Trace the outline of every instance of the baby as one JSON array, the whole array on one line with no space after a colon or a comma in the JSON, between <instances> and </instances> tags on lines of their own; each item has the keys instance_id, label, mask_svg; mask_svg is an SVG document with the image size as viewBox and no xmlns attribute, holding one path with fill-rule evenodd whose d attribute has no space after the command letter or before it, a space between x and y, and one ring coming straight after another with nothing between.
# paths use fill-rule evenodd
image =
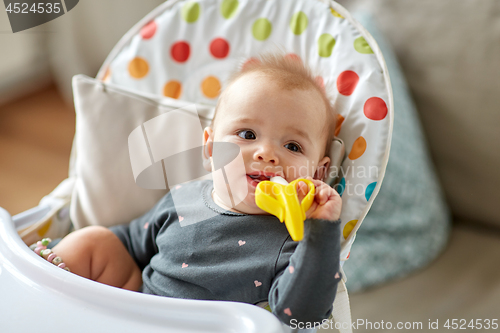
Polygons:
<instances>
[{"instance_id":1,"label":"baby","mask_svg":"<svg viewBox=\"0 0 500 333\"><path fill-rule=\"evenodd\" d=\"M273 313L288 325L292 319L302 322L320 322L330 315L339 279L340 223L341 200L336 191L322 181L330 162L327 154L333 136L334 114L324 89L300 60L279 54L267 54L248 64L230 79L227 87L221 94L212 124L204 130L204 157L210 162L215 142L229 142L239 146L245 169L244 178L248 193L240 202L233 205L221 194L225 184L214 177L214 181L195 181L178 186L160 200L149 212L126 225L107 228L94 226L81 229L70 234L52 249L75 274L113 286L158 295L182 298L235 301L257 304L268 301ZM297 243L291 239L285 226L277 218L262 211L255 203L255 190L258 182L279 175L289 182L299 178L309 178L316 187L315 200L306 214L303 240ZM174 206L172 195L173 190L176 196L176 205L183 205L182 209L197 216L212 216L202 222L181 226L179 222L190 216L179 216ZM303 198L308 189L302 181L298 186L299 198ZM212 168L214 163L205 163L206 167Z\"/></svg>"}]
</instances>

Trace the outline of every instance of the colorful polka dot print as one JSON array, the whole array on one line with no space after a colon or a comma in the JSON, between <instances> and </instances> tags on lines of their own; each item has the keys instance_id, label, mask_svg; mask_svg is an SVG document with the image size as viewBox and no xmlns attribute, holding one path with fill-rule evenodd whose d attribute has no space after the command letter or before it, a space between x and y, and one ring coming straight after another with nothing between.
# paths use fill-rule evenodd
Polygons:
<instances>
[{"instance_id":1,"label":"colorful polka dot print","mask_svg":"<svg viewBox=\"0 0 500 333\"><path fill-rule=\"evenodd\" d=\"M190 53L190 45L188 42L184 41L178 41L174 43L173 43L170 50L170 54L173 61L180 63L184 63L185 62L189 59Z\"/></svg>"},{"instance_id":2,"label":"colorful polka dot print","mask_svg":"<svg viewBox=\"0 0 500 333\"><path fill-rule=\"evenodd\" d=\"M364 107L364 113L367 118L373 120L382 120L386 117L388 110L387 106L384 100L378 97L371 97L365 102Z\"/></svg>"},{"instance_id":3,"label":"colorful polka dot print","mask_svg":"<svg viewBox=\"0 0 500 333\"><path fill-rule=\"evenodd\" d=\"M200 14L200 5L198 2L190 1L185 3L182 7L182 9L181 14L183 19L188 23L193 23L197 21Z\"/></svg>"},{"instance_id":4,"label":"colorful polka dot print","mask_svg":"<svg viewBox=\"0 0 500 333\"><path fill-rule=\"evenodd\" d=\"M210 77L207 77L202 81L201 88L202 91L205 96L212 99L216 98L219 94L221 89L221 84L217 77L213 76L208 76Z\"/></svg>"},{"instance_id":5,"label":"colorful polka dot print","mask_svg":"<svg viewBox=\"0 0 500 333\"><path fill-rule=\"evenodd\" d=\"M292 32L296 35L299 35L303 33L307 27L308 23L308 18L307 16L304 12L300 11L294 14L290 22L290 28Z\"/></svg>"},{"instance_id":6,"label":"colorful polka dot print","mask_svg":"<svg viewBox=\"0 0 500 333\"><path fill-rule=\"evenodd\" d=\"M220 8L221 14L225 19L229 19L233 17L236 13L238 9L239 4L239 0L224 0L221 5Z\"/></svg>"},{"instance_id":7,"label":"colorful polka dot print","mask_svg":"<svg viewBox=\"0 0 500 333\"><path fill-rule=\"evenodd\" d=\"M331 56L336 42L335 38L330 34L328 33L324 33L318 38L317 45L318 52L319 56L327 58Z\"/></svg>"},{"instance_id":8,"label":"colorful polka dot print","mask_svg":"<svg viewBox=\"0 0 500 333\"><path fill-rule=\"evenodd\" d=\"M359 77L357 73L351 70L346 70L339 75L337 79L337 88L339 93L345 96L350 96L354 91L359 81Z\"/></svg>"},{"instance_id":9,"label":"colorful polka dot print","mask_svg":"<svg viewBox=\"0 0 500 333\"><path fill-rule=\"evenodd\" d=\"M134 57L129 63L128 67L128 71L131 77L137 79L141 79L145 77L148 74L149 70L149 66L148 62L144 59L140 57Z\"/></svg>"},{"instance_id":10,"label":"colorful polka dot print","mask_svg":"<svg viewBox=\"0 0 500 333\"><path fill-rule=\"evenodd\" d=\"M255 39L259 41L265 41L271 35L272 29L272 23L266 18L258 18L254 23L252 27L252 34Z\"/></svg>"},{"instance_id":11,"label":"colorful polka dot print","mask_svg":"<svg viewBox=\"0 0 500 333\"><path fill-rule=\"evenodd\" d=\"M228 56L230 48L229 45L228 41L223 38L216 38L210 42L210 52L213 57L217 58L222 59Z\"/></svg>"},{"instance_id":12,"label":"colorful polka dot print","mask_svg":"<svg viewBox=\"0 0 500 333\"><path fill-rule=\"evenodd\" d=\"M155 35L157 27L156 22L153 20L140 29L140 33L141 37L146 40L149 39L150 39Z\"/></svg>"},{"instance_id":13,"label":"colorful polka dot print","mask_svg":"<svg viewBox=\"0 0 500 333\"><path fill-rule=\"evenodd\" d=\"M169 80L165 85L163 91L163 95L166 97L175 98L173 99L178 99L181 94L182 90L182 83L176 80Z\"/></svg>"},{"instance_id":14,"label":"colorful polka dot print","mask_svg":"<svg viewBox=\"0 0 500 333\"><path fill-rule=\"evenodd\" d=\"M315 72L317 83L326 90L337 113L335 135L344 141L346 152L340 179L334 187L342 197L342 259L346 260L357 230L365 217L380 187L387 162L392 126L392 94L382 55L372 37L358 25L344 8L335 3L328 4L319 0L188 0L175 2L167 1L144 19L128 34L129 38L120 42L113 52L114 56L106 61L98 75L100 80L128 88L135 91L214 106L230 74L256 61L259 53L275 50L277 45L286 51L286 56L307 63ZM239 247L245 243L241 239Z\"/></svg>"}]
</instances>

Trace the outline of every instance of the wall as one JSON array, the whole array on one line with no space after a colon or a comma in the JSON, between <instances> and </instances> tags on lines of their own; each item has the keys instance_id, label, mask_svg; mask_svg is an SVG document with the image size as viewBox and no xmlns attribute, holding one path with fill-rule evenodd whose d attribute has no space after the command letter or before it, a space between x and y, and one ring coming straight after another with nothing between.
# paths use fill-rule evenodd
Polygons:
<instances>
[{"instance_id":1,"label":"wall","mask_svg":"<svg viewBox=\"0 0 500 333\"><path fill-rule=\"evenodd\" d=\"M13 34L8 19L7 14L2 5L0 5L0 105L21 95L40 88L47 84L50 79L49 66L47 52L45 46L48 34L47 27L41 27Z\"/></svg>"}]
</instances>

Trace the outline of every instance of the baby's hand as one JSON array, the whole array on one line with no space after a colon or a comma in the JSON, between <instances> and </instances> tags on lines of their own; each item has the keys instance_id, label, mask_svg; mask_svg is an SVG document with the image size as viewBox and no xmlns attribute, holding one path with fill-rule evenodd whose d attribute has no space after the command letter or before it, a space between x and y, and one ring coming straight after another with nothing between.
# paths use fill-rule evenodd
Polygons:
<instances>
[{"instance_id":1,"label":"baby's hand","mask_svg":"<svg viewBox=\"0 0 500 333\"><path fill-rule=\"evenodd\" d=\"M314 184L316 190L314 200L310 208L306 213L306 218L323 219L334 221L338 220L340 216L342 203L340 195L331 187L322 181L308 177L307 179L311 180ZM308 186L303 182L298 183L297 190L300 202L308 192Z\"/></svg>"}]
</instances>

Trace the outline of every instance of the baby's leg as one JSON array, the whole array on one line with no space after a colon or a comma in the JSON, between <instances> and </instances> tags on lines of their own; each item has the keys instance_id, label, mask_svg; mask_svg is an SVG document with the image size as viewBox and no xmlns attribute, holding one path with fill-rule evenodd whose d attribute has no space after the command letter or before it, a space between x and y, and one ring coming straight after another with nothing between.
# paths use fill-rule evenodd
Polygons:
<instances>
[{"instance_id":1,"label":"baby's leg","mask_svg":"<svg viewBox=\"0 0 500 333\"><path fill-rule=\"evenodd\" d=\"M76 231L70 234L63 239L52 249L54 253L61 257L66 265L70 268L73 273L92 280L113 286L135 291L139 290L142 283L141 271L136 264L119 238L107 228L96 226L90 226Z\"/></svg>"}]
</instances>

